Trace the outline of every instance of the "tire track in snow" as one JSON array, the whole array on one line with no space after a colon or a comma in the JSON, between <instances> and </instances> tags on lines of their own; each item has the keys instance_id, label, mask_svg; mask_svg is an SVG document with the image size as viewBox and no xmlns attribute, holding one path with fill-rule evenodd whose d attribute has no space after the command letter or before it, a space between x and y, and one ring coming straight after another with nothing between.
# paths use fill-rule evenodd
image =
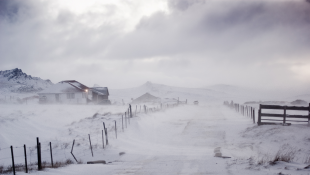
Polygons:
<instances>
[{"instance_id":1,"label":"tire track in snow","mask_svg":"<svg viewBox=\"0 0 310 175\"><path fill-rule=\"evenodd\" d=\"M152 124L151 125L147 123L148 118L141 118L138 123L142 124L127 132L128 136L122 136L121 141L124 145L127 145L127 152L124 158L132 154L142 155L141 160L135 161L123 161L115 174L134 174L138 175L159 174L167 174L172 175L176 174L180 175L187 174L231 174L227 168L226 164L226 160L213 157L213 151L215 147L226 145L226 130L218 126L226 120L225 116L215 108L208 107L204 108L198 107L199 112L195 112L189 116L185 115L181 115L176 118L173 118L166 114L164 119L159 118L153 119L156 114L151 117ZM142 154L146 154L144 159ZM171 130L167 130L167 128L172 128ZM147 124L144 128L143 125Z\"/></svg>"}]
</instances>

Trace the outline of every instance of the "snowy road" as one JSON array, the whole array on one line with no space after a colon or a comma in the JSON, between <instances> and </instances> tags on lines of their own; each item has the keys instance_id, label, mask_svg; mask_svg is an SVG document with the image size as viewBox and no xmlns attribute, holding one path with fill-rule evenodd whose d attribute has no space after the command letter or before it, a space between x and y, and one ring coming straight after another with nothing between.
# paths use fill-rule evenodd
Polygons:
<instances>
[{"instance_id":1,"label":"snowy road","mask_svg":"<svg viewBox=\"0 0 310 175\"><path fill-rule=\"evenodd\" d=\"M243 175L250 174L254 175L259 174L276 174L282 172L289 174L293 174L298 171L298 174L309 174L308 170L296 170L306 165L298 164L280 163L276 165L270 165L266 164L260 165L257 164L261 156L269 155L273 156L282 145L291 145L296 147L301 144L294 145L299 140L303 140L306 135L301 133L308 133L310 127L304 126L293 126L289 127L277 126L268 126L258 127L252 123L251 119L241 115L228 108L221 105L215 105L193 106L188 105L167 110L163 112L144 114L132 119L128 128L123 132L119 132L117 139L113 138L113 132L110 133L109 145L102 155L96 154L93 158L88 156L88 159L95 160L105 160L110 163L103 165L96 165L78 164L56 169L46 169L42 172L32 172L35 174L40 174L53 175L57 174L72 175L96 174L119 175L148 175L167 174L171 175L178 174L210 174L227 175L234 174ZM226 159L214 157L214 149L220 146L223 156L233 157L230 159ZM300 155L307 153L308 147L306 143L303 150ZM293 138L287 134L297 133L300 137ZM285 142L281 140L283 136L296 140L292 142L288 138ZM119 152L125 152L124 155L119 156ZM83 159L84 163L88 160ZM288 133L283 135L284 131Z\"/></svg>"},{"instance_id":2,"label":"snowy road","mask_svg":"<svg viewBox=\"0 0 310 175\"><path fill-rule=\"evenodd\" d=\"M128 171L134 174L205 174L210 173L227 174L225 160L213 157L213 151L215 147L222 146L225 144L226 131L221 127L219 126L225 119L224 115L214 110L211 109L207 110L198 110L195 112L189 110L187 115L185 110L181 118L177 113L168 115L159 116L155 114L146 120L142 119L132 128L139 128L133 130L122 138L121 145L126 145L125 147L119 146L129 154L133 154L138 155L136 161L132 162L130 160L126 160L126 157L122 158L123 161L120 165L115 174L127 174ZM131 146L127 146L129 142Z\"/></svg>"},{"instance_id":3,"label":"snowy road","mask_svg":"<svg viewBox=\"0 0 310 175\"><path fill-rule=\"evenodd\" d=\"M187 106L170 109L164 112L155 113L141 116L131 120L131 125L122 133L120 133L117 140L113 140L107 151L111 153L126 152L115 161L106 165L75 165L55 170L47 169L44 174L52 174L56 173L67 174L136 174L171 174L232 174L227 165L228 159L218 158L214 157L214 148L221 147L223 155L231 157L231 153L225 149L227 146L227 137L237 137L238 133L251 124L251 120L240 116L237 117L228 115L233 113L228 109L224 109L225 107L218 105L211 105L209 106ZM106 160L104 156L97 156L96 159Z\"/></svg>"}]
</instances>

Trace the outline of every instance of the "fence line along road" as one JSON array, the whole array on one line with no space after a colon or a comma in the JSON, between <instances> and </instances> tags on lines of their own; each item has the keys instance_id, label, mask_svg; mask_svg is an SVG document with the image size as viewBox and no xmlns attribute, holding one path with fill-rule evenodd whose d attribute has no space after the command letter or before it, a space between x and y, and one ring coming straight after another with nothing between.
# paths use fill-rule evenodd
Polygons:
<instances>
[{"instance_id":1,"label":"fence line along road","mask_svg":"<svg viewBox=\"0 0 310 175\"><path fill-rule=\"evenodd\" d=\"M237 103L234 103L232 100L230 104L228 101L224 101L224 103L223 104L231 109L233 109L237 112L241 113L244 116L249 117L253 120L253 124L255 124L255 109L254 107L241 105Z\"/></svg>"}]
</instances>

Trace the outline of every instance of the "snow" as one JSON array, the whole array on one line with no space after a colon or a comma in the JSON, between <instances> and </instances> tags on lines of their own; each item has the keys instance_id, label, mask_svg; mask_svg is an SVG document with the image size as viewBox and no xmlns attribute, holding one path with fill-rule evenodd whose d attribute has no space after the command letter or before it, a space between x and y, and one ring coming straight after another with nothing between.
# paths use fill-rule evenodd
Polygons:
<instances>
[{"instance_id":1,"label":"snow","mask_svg":"<svg viewBox=\"0 0 310 175\"><path fill-rule=\"evenodd\" d=\"M9 146L14 146L15 163L20 164L24 162L23 144L27 145L28 163L36 163L36 137L40 137L43 161L50 162L49 142L52 142L54 162L69 159L75 161L70 153L73 140L75 140L73 152L77 159L81 160L84 164L74 164L57 169L47 168L42 171L31 171L32 174L45 174L50 175L61 174L68 175L73 174L77 175L92 174L180 174L236 174L240 175L257 174L310 174L309 170L303 168L310 164L310 127L306 124L292 124L291 126L271 125L256 126L250 118L246 117L223 105L224 100L232 100L236 102L251 101L258 101L264 97L248 96L241 95L239 91L226 86L221 89L182 88L156 84L148 82L140 87L116 90L110 90L110 99L120 103L123 98L127 105L40 105L33 101L23 105L0 104L0 165L6 166L11 165L11 158ZM128 121L123 119L124 132L122 128L122 119L127 111L131 98L136 98L146 93L150 93L163 99L173 102L179 97L180 101L189 100L188 104L162 110L158 112L145 114L142 105L132 104L132 112L138 115ZM278 161L270 165L277 153L282 154L294 152L291 162ZM102 146L102 139L103 121L108 130L109 145ZM214 150L219 147L223 156L232 157L226 159L214 156ZM108 164L101 164L87 165L86 161L105 160ZM92 158L89 142L89 134L91 139L94 156ZM159 108L159 105L146 104L150 108ZM257 112L258 104L250 104ZM199 105L192 105L195 100L199 100ZM117 125L117 139L115 133L115 120ZM126 154L119 155L120 151ZM18 174L26 174L19 171Z\"/></svg>"},{"instance_id":2,"label":"snow","mask_svg":"<svg viewBox=\"0 0 310 175\"><path fill-rule=\"evenodd\" d=\"M296 170L306 166L305 159L309 154L309 132L310 128L306 125L276 126L258 126L252 123L251 119L243 116L220 104L205 104L200 106L192 105L184 105L154 113L138 113L137 117L132 118L123 133L121 126L121 115L127 110L127 106L57 105L6 105L5 109L1 111L0 134L1 138L0 147L5 148L11 145L18 147L24 145L35 146L35 138L39 137L43 147L43 157L45 161L49 161L49 150L47 146L50 140L53 145L60 144L54 151L54 160L63 160L67 158L73 159L70 153L73 139L81 145L73 147L76 158L84 162L92 160L105 160L110 163L103 165L96 165L76 164L61 168L55 169L48 168L41 172L32 171L33 174L127 174L250 174L275 174L281 172L285 174L308 174L309 170ZM256 165L259 160L266 157L271 160L279 149L288 150L293 149L298 151L292 163L279 162L275 165ZM103 150L101 136L102 122L105 122L108 129L109 139L109 145ZM221 151L224 156L233 157L230 159L214 157L214 151L216 147L221 147ZM1 149L0 157L10 157L9 149ZM90 134L94 151L94 158L89 149L88 134ZM118 136L116 140L114 130L114 120L117 120ZM36 160L35 151L29 158L32 162ZM11 160L1 160L1 164L9 165ZM17 151L21 148L16 148L16 156L24 154ZM22 163L23 155L15 161ZM126 152L120 157L119 152ZM133 104L133 113L136 108ZM67 143L67 148L62 147Z\"/></svg>"},{"instance_id":3,"label":"snow","mask_svg":"<svg viewBox=\"0 0 310 175\"><path fill-rule=\"evenodd\" d=\"M59 93L74 92L81 92L81 90L79 90L75 87L74 87L68 83L63 82L59 82L61 83L58 83L44 90L39 92L40 94L49 93Z\"/></svg>"}]
</instances>

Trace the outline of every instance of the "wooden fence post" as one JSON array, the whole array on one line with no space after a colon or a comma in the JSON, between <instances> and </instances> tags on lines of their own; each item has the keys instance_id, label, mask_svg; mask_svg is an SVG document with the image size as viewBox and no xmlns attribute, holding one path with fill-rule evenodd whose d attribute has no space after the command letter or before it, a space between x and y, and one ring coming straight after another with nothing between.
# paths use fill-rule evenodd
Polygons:
<instances>
[{"instance_id":1,"label":"wooden fence post","mask_svg":"<svg viewBox=\"0 0 310 175\"><path fill-rule=\"evenodd\" d=\"M308 113L308 124L309 126L310 118L310 104L309 102Z\"/></svg>"},{"instance_id":2,"label":"wooden fence post","mask_svg":"<svg viewBox=\"0 0 310 175\"><path fill-rule=\"evenodd\" d=\"M104 150L104 140L103 129L102 131L102 138L103 148Z\"/></svg>"},{"instance_id":3,"label":"wooden fence post","mask_svg":"<svg viewBox=\"0 0 310 175\"><path fill-rule=\"evenodd\" d=\"M105 129L106 141L106 145L108 145L108 139L107 128Z\"/></svg>"},{"instance_id":4,"label":"wooden fence post","mask_svg":"<svg viewBox=\"0 0 310 175\"><path fill-rule=\"evenodd\" d=\"M39 146L40 160L40 170L42 170L42 156L41 147L41 143L39 141Z\"/></svg>"},{"instance_id":5,"label":"wooden fence post","mask_svg":"<svg viewBox=\"0 0 310 175\"><path fill-rule=\"evenodd\" d=\"M89 136L90 147L92 155L93 158L93 152L91 143L90 134L88 134ZM73 147L72 146L72 148L73 148Z\"/></svg>"},{"instance_id":6,"label":"wooden fence post","mask_svg":"<svg viewBox=\"0 0 310 175\"><path fill-rule=\"evenodd\" d=\"M15 168L14 157L13 150L13 146L10 147L11 149L12 162L13 174L15 175Z\"/></svg>"},{"instance_id":7,"label":"wooden fence post","mask_svg":"<svg viewBox=\"0 0 310 175\"><path fill-rule=\"evenodd\" d=\"M74 143L75 145L75 138L73 141L71 152L70 152L72 156L73 156L77 163L79 162L77 160L73 153Z\"/></svg>"},{"instance_id":8,"label":"wooden fence post","mask_svg":"<svg viewBox=\"0 0 310 175\"><path fill-rule=\"evenodd\" d=\"M258 111L258 122L257 120L258 125L261 125L261 104ZM255 113L254 114L255 116Z\"/></svg>"},{"instance_id":9,"label":"wooden fence post","mask_svg":"<svg viewBox=\"0 0 310 175\"><path fill-rule=\"evenodd\" d=\"M125 113L125 126L127 129L127 123L126 112Z\"/></svg>"},{"instance_id":10,"label":"wooden fence post","mask_svg":"<svg viewBox=\"0 0 310 175\"><path fill-rule=\"evenodd\" d=\"M41 155L40 146L39 137L37 137L37 150L38 164L38 170L41 170L42 169L41 162Z\"/></svg>"},{"instance_id":11,"label":"wooden fence post","mask_svg":"<svg viewBox=\"0 0 310 175\"><path fill-rule=\"evenodd\" d=\"M284 112L283 121L283 125L285 125L286 121L286 110L287 106L284 106Z\"/></svg>"},{"instance_id":12,"label":"wooden fence post","mask_svg":"<svg viewBox=\"0 0 310 175\"><path fill-rule=\"evenodd\" d=\"M50 147L50 151L51 161L52 168L53 166L53 162L52 149L51 142L49 143Z\"/></svg>"},{"instance_id":13,"label":"wooden fence post","mask_svg":"<svg viewBox=\"0 0 310 175\"><path fill-rule=\"evenodd\" d=\"M253 124L255 124L255 109L253 109L253 118L252 116L253 120Z\"/></svg>"},{"instance_id":14,"label":"wooden fence post","mask_svg":"<svg viewBox=\"0 0 310 175\"><path fill-rule=\"evenodd\" d=\"M25 163L25 173L28 173L27 158L26 150L26 146L24 143L24 149Z\"/></svg>"},{"instance_id":15,"label":"wooden fence post","mask_svg":"<svg viewBox=\"0 0 310 175\"><path fill-rule=\"evenodd\" d=\"M132 111L131 104L129 104L129 108L130 116L129 118L132 118Z\"/></svg>"},{"instance_id":16,"label":"wooden fence post","mask_svg":"<svg viewBox=\"0 0 310 175\"><path fill-rule=\"evenodd\" d=\"M106 145L108 145L108 139L107 132L107 128L105 127L105 123L103 122L104 129L106 138Z\"/></svg>"},{"instance_id":17,"label":"wooden fence post","mask_svg":"<svg viewBox=\"0 0 310 175\"><path fill-rule=\"evenodd\" d=\"M127 118L131 117L130 116L130 112L128 107L127 112L127 116L128 114Z\"/></svg>"}]
</instances>

